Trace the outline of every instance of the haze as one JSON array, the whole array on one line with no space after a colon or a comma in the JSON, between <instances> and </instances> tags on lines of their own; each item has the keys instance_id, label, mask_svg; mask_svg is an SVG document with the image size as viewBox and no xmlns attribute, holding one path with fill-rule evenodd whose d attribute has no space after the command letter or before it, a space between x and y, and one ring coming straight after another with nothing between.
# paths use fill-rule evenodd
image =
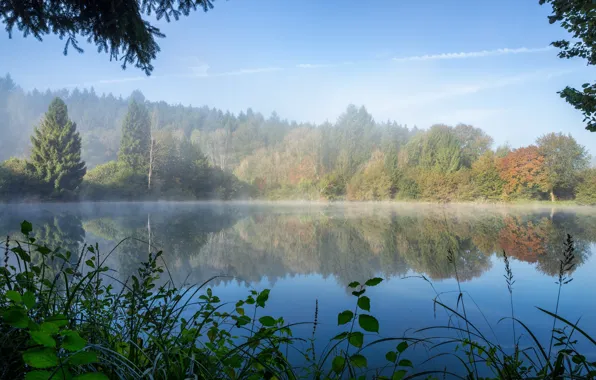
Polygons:
<instances>
[{"instance_id":1,"label":"haze","mask_svg":"<svg viewBox=\"0 0 596 380\"><path fill-rule=\"evenodd\" d=\"M547 48L551 41L567 36L560 27L548 23L549 8L539 6L537 1L523 2L512 0L498 2L458 1L401 2L381 0L372 3L328 1L278 2L269 0L255 2L229 1L218 3L213 11L205 14L199 12L177 22L158 24L167 37L159 42L162 50L155 63L155 71L150 78L132 67L123 72L117 62L108 63L106 55L96 53L93 46L83 44L85 54L72 51L66 56L61 55L64 42L49 36L42 42L15 34L11 40L5 32L0 32L0 47L4 53L0 61L0 74L10 73L17 84L26 90L94 88L97 93L111 93L125 97L138 88L149 100L196 106L206 105L237 113L249 107L267 116L275 110L281 117L302 122L334 122L348 104L364 105L377 121L391 119L402 125L426 128L435 123L456 124L462 122L481 128L494 138L496 145L508 142L514 147L532 144L537 136L550 132L569 132L592 152L596 149L595 139L584 129L581 115L555 93L567 85L579 86L590 76L582 60L559 60L556 49Z\"/></svg>"}]
</instances>

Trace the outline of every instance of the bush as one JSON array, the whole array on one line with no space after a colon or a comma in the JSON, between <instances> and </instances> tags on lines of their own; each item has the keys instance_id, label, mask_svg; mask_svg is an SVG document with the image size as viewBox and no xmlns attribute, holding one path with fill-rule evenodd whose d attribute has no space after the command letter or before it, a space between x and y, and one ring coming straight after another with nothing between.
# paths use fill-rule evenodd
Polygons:
<instances>
[{"instance_id":1,"label":"bush","mask_svg":"<svg viewBox=\"0 0 596 380\"><path fill-rule=\"evenodd\" d=\"M36 194L41 185L32 172L28 170L27 163L25 160L15 158L11 158L1 163L0 164L0 200L8 200L6 201L20 200L34 197L35 198L40 198Z\"/></svg>"},{"instance_id":2,"label":"bush","mask_svg":"<svg viewBox=\"0 0 596 380\"><path fill-rule=\"evenodd\" d=\"M379 152L375 152L365 167L358 171L351 179L347 186L347 200L380 200L389 199L391 195L392 183L390 175L386 171L385 161L383 154Z\"/></svg>"},{"instance_id":3,"label":"bush","mask_svg":"<svg viewBox=\"0 0 596 380\"><path fill-rule=\"evenodd\" d=\"M400 174L397 180L397 186L396 199L418 199L420 196L420 188L417 183L415 179L406 172Z\"/></svg>"},{"instance_id":4,"label":"bush","mask_svg":"<svg viewBox=\"0 0 596 380\"><path fill-rule=\"evenodd\" d=\"M344 177L337 172L333 172L324 176L320 183L320 192L322 196L326 199L331 200L336 200L340 198L345 194L345 190L346 184Z\"/></svg>"},{"instance_id":5,"label":"bush","mask_svg":"<svg viewBox=\"0 0 596 380\"><path fill-rule=\"evenodd\" d=\"M136 173L124 164L118 161L111 161L105 164L99 165L86 173L81 191L81 197L97 200L122 199L135 199L146 196L148 192L147 187L147 176Z\"/></svg>"},{"instance_id":6,"label":"bush","mask_svg":"<svg viewBox=\"0 0 596 380\"><path fill-rule=\"evenodd\" d=\"M576 189L576 203L583 205L596 205L596 169L592 168L587 170L582 173L580 177L580 181Z\"/></svg>"}]
</instances>

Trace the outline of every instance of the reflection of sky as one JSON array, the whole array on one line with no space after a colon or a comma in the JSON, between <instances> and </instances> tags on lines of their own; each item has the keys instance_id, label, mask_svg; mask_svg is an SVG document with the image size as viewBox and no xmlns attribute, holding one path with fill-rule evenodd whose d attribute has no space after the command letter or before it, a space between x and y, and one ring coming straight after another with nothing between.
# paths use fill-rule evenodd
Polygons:
<instances>
[{"instance_id":1,"label":"reflection of sky","mask_svg":"<svg viewBox=\"0 0 596 380\"><path fill-rule=\"evenodd\" d=\"M157 203L124 205L104 204L21 206L16 210L8 206L0 206L3 235L18 232L18 223L24 218L33 222L35 233L43 225L56 238L69 238L71 229L79 236L78 231L85 227L85 241L92 243L98 240L103 253L113 248L116 242L134 232L146 239L148 216L150 212L154 239L163 244L164 254L177 280L193 275L191 283L200 282L213 275L226 273L235 274L246 282L235 281L215 282L215 294L225 301L234 303L248 295L247 281L255 289L273 288L265 313L276 317L283 316L287 322L311 322L314 316L315 300L319 300L318 354L332 337L343 330L337 326L337 313L355 307L355 299L343 285L357 275L365 276L368 271L399 273L403 252L383 256L378 252L358 252L397 232L414 243L423 242L427 229L386 230L387 235L377 234L391 220L387 217L395 211L397 224L413 220L440 218L459 225L467 238L475 237L474 223L486 217L504 218L510 215L537 216L548 222L550 210L511 208L458 207L435 210L436 206L373 205L365 204L324 206L313 204L288 206L267 204L244 206L233 204L219 208L209 204ZM379 319L382 337L419 336L413 333L418 329L446 324L446 313L438 307L435 314L432 300L436 295L429 283L419 278L392 277L366 293L371 297L372 313ZM493 255L478 269L477 276L462 284L468 316L484 334L504 347L512 347L511 320L498 321L511 313L502 258ZM556 279L537 270L538 263L528 263L512 258L511 265L515 277L514 296L515 315L530 326L543 344L548 344L553 321L534 306L554 311L557 292ZM595 330L596 306L587 293L595 288L596 263L592 254L573 273L574 280L563 287L559 313L573 322L581 317L580 325L590 332ZM578 240L589 241L595 239L590 231L595 216L591 208L555 213L552 224L557 232L577 233ZM124 280L134 268L135 259L142 260L146 250L138 250L143 244L124 246L110 257L109 266L118 269ZM326 229L341 236L333 237L338 244L323 245L316 239L322 235L306 235L303 242L300 234L317 230L307 228L318 216L322 220L328 218ZM452 279L432 282L444 303L454 307L457 297L457 283ZM422 270L431 271L434 264L443 265L440 257L419 257L414 250L402 268L415 264ZM369 360L374 366L384 364L384 354L390 346L369 352ZM527 238L522 217L512 220L518 243ZM418 364L434 353L421 348L407 356ZM312 325L295 327L295 336L310 337ZM443 358L428 364L439 368L453 363ZM586 346L585 355L596 358L594 347ZM444 330L425 331L425 336L446 334ZM524 334L521 345L529 344L528 334ZM304 249L320 249L316 256ZM551 269L554 254L546 258ZM206 237L221 237L205 244ZM277 247L274 243L294 238ZM596 245L590 244L590 252L596 252ZM281 216L292 218L285 224ZM551 229L543 229L544 234L552 233ZM407 276L417 276L411 269ZM387 268L395 263L399 269ZM450 271L441 271L445 278ZM408 249L418 249L415 243ZM281 227L274 233L270 228ZM518 325L517 334L524 330ZM429 229L440 225L431 223Z\"/></svg>"},{"instance_id":2,"label":"reflection of sky","mask_svg":"<svg viewBox=\"0 0 596 380\"><path fill-rule=\"evenodd\" d=\"M319 326L317 336L320 340L319 351L330 338L342 330L337 324L337 314L346 309L353 310L356 299L333 278L326 279L319 275L298 275L276 280L264 315L283 316L288 323L313 321L316 299L319 305ZM414 330L446 324L445 313L438 306L435 315L433 304L435 293L429 283L420 278L393 278L385 281L375 288L370 288L366 293L371 299L371 312L380 322L380 334L384 337L418 336ZM462 289L467 295L464 300L469 318L486 336L507 348L512 348L512 332L510 319L500 321L511 316L509 295L504 277L504 265L502 259L492 256L492 268L478 278L462 284ZM543 344L548 346L553 319L538 310L536 306L554 312L558 287L555 283L556 279L537 272L534 265L512 259L511 266L516 280L513 291L515 316L528 325ZM596 285L596 262L592 257L573 273L574 280L563 287L559 314L573 322L581 317L580 325L589 332L595 328L591 321L596 321L596 304L586 296L585 290L593 290ZM225 301L234 301L248 295L249 288L233 282L228 284L215 287L214 292ZM452 307L456 304L457 285L454 279L432 282L443 302ZM369 361L378 365L384 365L384 354L392 345L386 345L382 349L368 351ZM408 358L420 363L428 358L429 353L417 348ZM313 328L309 325L294 328L295 334L309 337ZM433 361L430 365L439 368L453 364L446 356ZM252 286L259 291L271 287L271 283L266 278ZM516 328L518 334L523 333L521 347L530 342L528 335L519 324ZM580 347L585 347L584 354L589 357L596 357L593 347L582 343L580 338ZM444 329L424 332L426 336L445 334Z\"/></svg>"}]
</instances>

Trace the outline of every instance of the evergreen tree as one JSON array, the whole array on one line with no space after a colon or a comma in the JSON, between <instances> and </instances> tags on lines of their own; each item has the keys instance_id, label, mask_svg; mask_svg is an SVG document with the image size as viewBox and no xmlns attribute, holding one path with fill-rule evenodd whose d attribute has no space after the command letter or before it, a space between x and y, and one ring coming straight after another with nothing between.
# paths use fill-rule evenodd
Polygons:
<instances>
[{"instance_id":1,"label":"evergreen tree","mask_svg":"<svg viewBox=\"0 0 596 380\"><path fill-rule=\"evenodd\" d=\"M81 139L76 129L76 124L69 119L66 104L59 98L55 98L51 103L46 114L39 127L35 127L34 134L31 138L32 148L29 167L42 183L42 192L48 194L76 190L81 183L86 171L85 162L81 160Z\"/></svg>"},{"instance_id":2,"label":"evergreen tree","mask_svg":"<svg viewBox=\"0 0 596 380\"><path fill-rule=\"evenodd\" d=\"M133 170L138 171L142 171L147 167L149 158L149 151L151 134L150 127L150 119L149 114L144 104L138 102L133 99L129 104L128 111L122 125L122 134L118 159Z\"/></svg>"}]
</instances>

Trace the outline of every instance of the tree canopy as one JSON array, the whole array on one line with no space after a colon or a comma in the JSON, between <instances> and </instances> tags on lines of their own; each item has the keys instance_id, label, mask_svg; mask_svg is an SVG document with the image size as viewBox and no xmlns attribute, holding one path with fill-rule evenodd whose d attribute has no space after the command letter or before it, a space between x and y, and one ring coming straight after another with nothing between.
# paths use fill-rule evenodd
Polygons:
<instances>
[{"instance_id":1,"label":"tree canopy","mask_svg":"<svg viewBox=\"0 0 596 380\"><path fill-rule=\"evenodd\" d=\"M74 123L68 118L67 105L59 98L55 98L50 105L44 118L39 127L35 129L34 134L31 138L32 148L30 163L31 170L35 173L42 183L48 185L47 192L56 194L66 191L74 191L81 183L86 172L85 162L81 160L81 139Z\"/></svg>"},{"instance_id":2,"label":"tree canopy","mask_svg":"<svg viewBox=\"0 0 596 380\"><path fill-rule=\"evenodd\" d=\"M182 16L187 16L198 9L205 11L212 9L214 0L97 0L91 1L69 0L0 0L0 19L6 26L7 31L11 37L15 27L26 36L32 35L40 41L45 35L54 34L65 40L64 55L70 46L79 52L83 52L78 38L82 38L96 45L99 51L110 54L110 60L121 60L123 68L132 63L149 75L153 69L152 63L160 49L155 39L165 37L164 33L142 17L154 15L157 20L164 19L169 22L173 19L177 20Z\"/></svg>"},{"instance_id":3,"label":"tree canopy","mask_svg":"<svg viewBox=\"0 0 596 380\"><path fill-rule=\"evenodd\" d=\"M549 18L550 24L558 23L571 34L574 41L562 40L555 41L550 44L560 50L558 57L566 59L578 57L587 60L587 64L591 66L596 64L596 3L591 0L539 0L540 5L550 4L553 10ZM584 120L587 124L586 129L592 132L596 132L596 83L584 83L581 90L576 89L568 86L559 93L567 102L583 113Z\"/></svg>"}]
</instances>

